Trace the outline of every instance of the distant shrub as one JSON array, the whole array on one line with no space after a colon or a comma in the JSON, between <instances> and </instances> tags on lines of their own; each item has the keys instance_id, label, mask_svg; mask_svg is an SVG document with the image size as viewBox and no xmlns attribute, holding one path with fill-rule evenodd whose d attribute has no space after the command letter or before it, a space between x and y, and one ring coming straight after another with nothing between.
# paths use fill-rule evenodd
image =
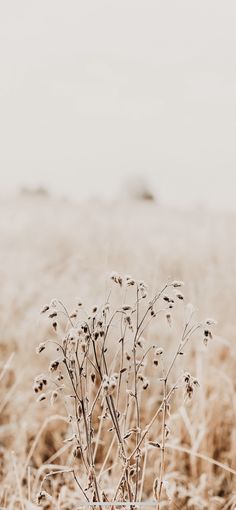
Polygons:
<instances>
[{"instance_id":1,"label":"distant shrub","mask_svg":"<svg viewBox=\"0 0 236 510\"><path fill-rule=\"evenodd\" d=\"M144 177L140 176L136 177L133 177L128 180L125 184L125 193L127 197L133 200L148 201L156 201L156 197L150 185Z\"/></svg>"},{"instance_id":2,"label":"distant shrub","mask_svg":"<svg viewBox=\"0 0 236 510\"><path fill-rule=\"evenodd\" d=\"M41 186L31 188L23 186L20 190L21 195L30 196L47 197L49 196L49 192L45 187Z\"/></svg>"}]
</instances>

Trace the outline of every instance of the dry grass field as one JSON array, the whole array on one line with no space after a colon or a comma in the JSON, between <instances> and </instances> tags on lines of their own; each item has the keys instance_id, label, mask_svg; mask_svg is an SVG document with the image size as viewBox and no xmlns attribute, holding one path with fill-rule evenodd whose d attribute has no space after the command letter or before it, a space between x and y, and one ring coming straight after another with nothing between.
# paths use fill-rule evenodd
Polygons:
<instances>
[{"instance_id":1,"label":"dry grass field","mask_svg":"<svg viewBox=\"0 0 236 510\"><path fill-rule=\"evenodd\" d=\"M47 339L56 339L59 335L40 311L44 305L58 298L72 311L80 299L88 310L104 304L110 291L114 306L119 306L124 292L108 278L112 270L122 275L131 274L135 280L144 280L152 297L168 282L183 280L184 302L177 302L171 329L163 317L150 323L144 333L146 343L164 348L165 362L168 366L178 345L183 321L185 303L193 303L200 321L212 316L217 322L212 337L205 346L202 333L197 333L174 367L171 376L171 385L180 374L188 372L200 382L191 399L186 399L181 388L177 391L165 424L169 432L165 447L165 487L158 508L187 509L233 510L236 506L236 318L235 314L236 292L236 215L212 213L201 210L183 211L163 208L152 202L119 201L109 204L91 200L78 205L62 199L21 194L16 197L2 199L0 206L0 440L0 508L32 510L38 508L77 509L84 498L70 472L44 477L49 473L73 467L73 473L78 473L81 484L85 483L80 472L82 460L73 455L71 443L65 442L71 435L71 425L68 421L63 400L59 399L53 406L46 401L38 402L33 390L33 382L36 376L48 369L49 353L36 354L36 346ZM103 433L104 440L97 444L95 471L98 475L107 454L108 458L101 479L101 485L109 502L109 493L117 483L117 470L115 466L119 461L116 444L112 448L109 432ZM160 381L163 372L150 361L145 368L151 382L150 387L140 393L141 419L149 423L163 397L163 389ZM153 485L159 473L162 453L159 448L152 448L141 458L142 476L138 482L138 491L142 487L142 501L153 500ZM160 419L158 415L148 439L162 442ZM116 351L117 333L114 327L110 349L112 357ZM45 492L36 505L37 495L41 489Z\"/></svg>"}]
</instances>

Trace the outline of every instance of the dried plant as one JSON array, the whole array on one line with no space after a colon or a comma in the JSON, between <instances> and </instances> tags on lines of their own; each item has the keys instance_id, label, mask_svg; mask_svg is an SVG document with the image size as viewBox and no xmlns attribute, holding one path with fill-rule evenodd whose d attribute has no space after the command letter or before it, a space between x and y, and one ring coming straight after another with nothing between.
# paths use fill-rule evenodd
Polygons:
<instances>
[{"instance_id":1,"label":"dried plant","mask_svg":"<svg viewBox=\"0 0 236 510\"><path fill-rule=\"evenodd\" d=\"M158 472L153 472L153 496L158 510L163 502L172 497L171 490L165 477L166 467L166 448L167 440L171 434L168 424L176 391L181 390L185 401L191 400L199 383L193 375L180 369L177 378L173 378L173 368L184 354L187 346L192 338L200 336L205 344L212 338L213 320L209 319L204 322L196 322L193 306L185 304L182 290L183 282L177 281L169 282L151 298L146 284L142 281L136 281L129 275L124 277L114 272L110 277L117 290L121 303L119 307L113 306L113 288L102 306L96 306L88 313L80 301L71 314L60 300L55 299L43 308L42 313L48 316L54 334L53 338L40 344L37 349L38 354L56 352L50 362L47 373L36 376L33 387L39 401L48 400L53 405L61 405L65 409L68 422L68 433L65 440L71 450L70 465L50 472L42 479L37 496L38 503L51 498L45 490L44 484L49 478L59 474L71 473L80 492L80 501L93 504L101 502L110 503L110 508L114 510L116 501L130 503L133 510L137 507L137 503L143 500L148 449L156 449ZM165 321L168 328L172 326L172 320L177 303L181 303L184 318L181 337L176 343L176 349L170 360L162 345L150 343L148 332L149 324L154 321ZM157 398L152 417L146 411L146 395L151 392Z\"/></svg>"}]
</instances>

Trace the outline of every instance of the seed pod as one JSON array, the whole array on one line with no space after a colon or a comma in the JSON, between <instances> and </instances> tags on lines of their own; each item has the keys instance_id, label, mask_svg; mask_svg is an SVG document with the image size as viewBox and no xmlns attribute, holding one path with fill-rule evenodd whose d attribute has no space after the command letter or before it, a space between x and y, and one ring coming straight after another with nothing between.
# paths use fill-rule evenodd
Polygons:
<instances>
[{"instance_id":1,"label":"seed pod","mask_svg":"<svg viewBox=\"0 0 236 510\"><path fill-rule=\"evenodd\" d=\"M37 493L35 500L36 504L39 505L44 501L52 501L52 497L45 491L41 491Z\"/></svg>"},{"instance_id":2,"label":"seed pod","mask_svg":"<svg viewBox=\"0 0 236 510\"><path fill-rule=\"evenodd\" d=\"M218 324L217 323L214 319L210 318L209 318L205 320L206 324L206 325L210 326Z\"/></svg>"},{"instance_id":3,"label":"seed pod","mask_svg":"<svg viewBox=\"0 0 236 510\"><path fill-rule=\"evenodd\" d=\"M46 345L45 341L44 343L40 343L37 347L36 349L36 353L39 354L45 349Z\"/></svg>"},{"instance_id":4,"label":"seed pod","mask_svg":"<svg viewBox=\"0 0 236 510\"><path fill-rule=\"evenodd\" d=\"M38 396L40 397L37 398L37 402L42 402L40 401L46 400L46 394L44 393Z\"/></svg>"},{"instance_id":5,"label":"seed pod","mask_svg":"<svg viewBox=\"0 0 236 510\"><path fill-rule=\"evenodd\" d=\"M148 444L149 445L157 448L161 448L161 447L160 443L156 442L149 441Z\"/></svg>"},{"instance_id":6,"label":"seed pod","mask_svg":"<svg viewBox=\"0 0 236 510\"><path fill-rule=\"evenodd\" d=\"M149 383L148 379L145 379L143 385L143 390L145 390L149 387Z\"/></svg>"},{"instance_id":7,"label":"seed pod","mask_svg":"<svg viewBox=\"0 0 236 510\"><path fill-rule=\"evenodd\" d=\"M166 313L166 318L168 323L170 327L172 326L171 317L172 316L168 313L167 315Z\"/></svg>"},{"instance_id":8,"label":"seed pod","mask_svg":"<svg viewBox=\"0 0 236 510\"><path fill-rule=\"evenodd\" d=\"M50 404L53 406L55 403L58 397L58 393L57 391L53 391L51 395Z\"/></svg>"},{"instance_id":9,"label":"seed pod","mask_svg":"<svg viewBox=\"0 0 236 510\"><path fill-rule=\"evenodd\" d=\"M55 360L51 362L49 366L49 371L54 372L56 371L59 365L59 361L57 360Z\"/></svg>"},{"instance_id":10,"label":"seed pod","mask_svg":"<svg viewBox=\"0 0 236 510\"><path fill-rule=\"evenodd\" d=\"M50 316L47 317L52 318L57 317L57 312L54 312L48 315Z\"/></svg>"},{"instance_id":11,"label":"seed pod","mask_svg":"<svg viewBox=\"0 0 236 510\"><path fill-rule=\"evenodd\" d=\"M131 357L129 353L127 351L125 354L127 361L130 361Z\"/></svg>"},{"instance_id":12,"label":"seed pod","mask_svg":"<svg viewBox=\"0 0 236 510\"><path fill-rule=\"evenodd\" d=\"M179 288L183 286L184 286L184 282L183 281L179 281L175 280L170 284L175 288Z\"/></svg>"},{"instance_id":13,"label":"seed pod","mask_svg":"<svg viewBox=\"0 0 236 510\"><path fill-rule=\"evenodd\" d=\"M164 349L160 347L161 348L156 349L155 354L157 356L162 355L164 351Z\"/></svg>"},{"instance_id":14,"label":"seed pod","mask_svg":"<svg viewBox=\"0 0 236 510\"><path fill-rule=\"evenodd\" d=\"M50 307L47 305L45 305L41 311L41 314L46 313L49 309Z\"/></svg>"}]
</instances>

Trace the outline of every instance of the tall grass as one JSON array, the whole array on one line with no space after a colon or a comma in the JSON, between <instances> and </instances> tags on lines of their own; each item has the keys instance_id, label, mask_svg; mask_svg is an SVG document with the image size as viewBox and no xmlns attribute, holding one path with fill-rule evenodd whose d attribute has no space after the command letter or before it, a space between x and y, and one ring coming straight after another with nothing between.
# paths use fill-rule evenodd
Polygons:
<instances>
[{"instance_id":1,"label":"tall grass","mask_svg":"<svg viewBox=\"0 0 236 510\"><path fill-rule=\"evenodd\" d=\"M0 431L0 505L4 508L34 509L41 491L40 507L49 508L76 508L87 499L112 501L119 485L119 500L153 500L163 508L188 508L233 509L235 505L235 354L235 327L234 304L236 296L236 285L232 275L236 268L235 258L234 217L213 215L199 211L186 214L158 208L155 204L116 204L109 206L92 203L78 207L65 202L39 198L36 204L30 197L2 203L0 228L2 243L0 275L1 279L0 314L1 324ZM80 329L81 321L90 324L96 324L84 343L79 341L79 363L89 347L86 363L85 377L80 375L87 420L81 414L79 422L84 458L83 462L75 410L76 396L61 347L72 326ZM186 305L190 301L197 305L197 327L208 314L216 316L219 324L214 330L213 338L203 333L210 328L198 329L182 354L176 354L185 324ZM175 277L185 281L185 291L169 286L165 298L174 299L174 304L159 296L160 310L148 311L149 321L137 342L137 307L140 323L161 282L161 289ZM96 330L103 308L109 302L106 321L115 312L102 352L103 336L94 340L96 353L105 358L101 365L101 375L97 366L92 337ZM127 286L124 276L121 285L115 282L110 296L110 284L104 283L104 274L113 267L119 268L117 278L131 268L134 275L134 285ZM60 314L47 320L37 320L40 304L49 301L52 295L58 296L63 304L68 302L68 318L62 304L54 300L46 314ZM47 382L41 392L40 378L35 381L41 403L33 397L31 380L39 370ZM149 283L149 288L141 290L146 297L137 300L137 277L140 273ZM89 460L94 462L98 494L94 495L95 487L94 472L90 477L86 469ZM124 458L120 454L119 429L128 464L125 473ZM70 363L75 343L70 339L66 348ZM35 347L46 340L46 346L38 358L35 353ZM134 361L134 342L136 359L140 362L147 349L151 348L137 370ZM177 384L170 402L164 397ZM78 307L78 294L84 296L83 306ZM126 326L125 341L119 341ZM154 417L154 421L144 438L144 433ZM108 401L113 401L114 409L109 410ZM122 310L122 306L130 306L132 311ZM87 441L85 421L89 429ZM101 420L103 407L106 416Z\"/></svg>"}]
</instances>

